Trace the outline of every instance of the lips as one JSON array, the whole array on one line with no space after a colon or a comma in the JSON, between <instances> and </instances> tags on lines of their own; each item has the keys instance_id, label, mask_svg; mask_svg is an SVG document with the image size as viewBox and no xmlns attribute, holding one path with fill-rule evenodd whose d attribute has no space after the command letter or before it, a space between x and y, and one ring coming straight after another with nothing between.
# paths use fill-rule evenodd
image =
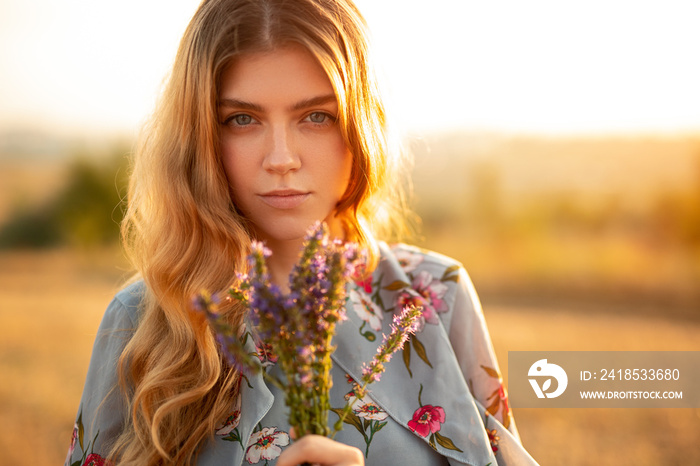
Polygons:
<instances>
[{"instance_id":1,"label":"lips","mask_svg":"<svg viewBox=\"0 0 700 466\"><path fill-rule=\"evenodd\" d=\"M302 204L311 194L310 192L301 191L293 189L279 189L259 194L260 199L265 203L270 206L277 209L292 209Z\"/></svg>"}]
</instances>

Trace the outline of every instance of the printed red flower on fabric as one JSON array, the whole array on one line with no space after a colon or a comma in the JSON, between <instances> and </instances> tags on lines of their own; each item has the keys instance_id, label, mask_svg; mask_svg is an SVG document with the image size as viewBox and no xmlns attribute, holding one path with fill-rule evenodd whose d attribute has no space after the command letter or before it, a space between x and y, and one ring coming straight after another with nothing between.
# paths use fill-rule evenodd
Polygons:
<instances>
[{"instance_id":1,"label":"printed red flower on fabric","mask_svg":"<svg viewBox=\"0 0 700 466\"><path fill-rule=\"evenodd\" d=\"M371 294L372 292L372 276L368 276L367 278L355 280L355 284L360 288L364 290L367 294Z\"/></svg>"},{"instance_id":2,"label":"printed red flower on fabric","mask_svg":"<svg viewBox=\"0 0 700 466\"><path fill-rule=\"evenodd\" d=\"M499 387L499 391L498 392L501 399L502 404L503 408L503 418L505 419L509 417L510 413L508 398L506 392L505 394L505 389L502 383L501 383Z\"/></svg>"},{"instance_id":3,"label":"printed red flower on fabric","mask_svg":"<svg viewBox=\"0 0 700 466\"><path fill-rule=\"evenodd\" d=\"M395 301L395 306L399 311L411 306L416 307L425 308L429 304L426 299L422 296L416 291L409 288L404 290L397 294ZM423 317L421 317L421 321L425 321Z\"/></svg>"},{"instance_id":4,"label":"printed red flower on fabric","mask_svg":"<svg viewBox=\"0 0 700 466\"><path fill-rule=\"evenodd\" d=\"M408 422L408 427L413 431L423 437L427 437L429 434L438 432L445 421L445 413L442 407L429 405L424 405L414 412L412 420Z\"/></svg>"},{"instance_id":5,"label":"printed red flower on fabric","mask_svg":"<svg viewBox=\"0 0 700 466\"><path fill-rule=\"evenodd\" d=\"M492 450L494 453L498 451L498 445L500 438L497 434L497 430L495 429L490 429L492 430L486 429L488 436L489 440Z\"/></svg>"},{"instance_id":6,"label":"printed red flower on fabric","mask_svg":"<svg viewBox=\"0 0 700 466\"><path fill-rule=\"evenodd\" d=\"M114 463L107 461L98 454L93 453L88 455L85 461L82 466L110 466Z\"/></svg>"}]
</instances>

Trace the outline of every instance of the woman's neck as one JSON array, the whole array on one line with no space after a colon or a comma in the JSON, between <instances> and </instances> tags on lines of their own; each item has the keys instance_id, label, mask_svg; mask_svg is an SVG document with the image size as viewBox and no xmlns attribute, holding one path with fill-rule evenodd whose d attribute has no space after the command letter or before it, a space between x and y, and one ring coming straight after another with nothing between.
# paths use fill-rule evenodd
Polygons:
<instances>
[{"instance_id":1,"label":"woman's neck","mask_svg":"<svg viewBox=\"0 0 700 466\"><path fill-rule=\"evenodd\" d=\"M272 255L266 259L271 282L279 287L285 295L290 292L289 283L289 275L297 262L304 244L304 238L284 239L278 239L267 237L261 238L266 247L271 250ZM345 239L346 233L339 219L334 216L330 216L324 220L329 229L330 238Z\"/></svg>"},{"instance_id":2,"label":"woman's neck","mask_svg":"<svg viewBox=\"0 0 700 466\"><path fill-rule=\"evenodd\" d=\"M272 251L272 255L267 259L267 264L270 275L271 282L279 287L284 294L289 293L289 276L294 266L298 260L304 242L300 240L291 240L289 241L266 241L266 246Z\"/></svg>"}]
</instances>

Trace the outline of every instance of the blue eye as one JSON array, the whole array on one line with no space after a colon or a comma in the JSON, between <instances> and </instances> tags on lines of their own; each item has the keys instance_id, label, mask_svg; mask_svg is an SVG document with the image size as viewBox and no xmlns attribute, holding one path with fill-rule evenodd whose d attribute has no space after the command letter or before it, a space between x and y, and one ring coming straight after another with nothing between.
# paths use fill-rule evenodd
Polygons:
<instances>
[{"instance_id":1,"label":"blue eye","mask_svg":"<svg viewBox=\"0 0 700 466\"><path fill-rule=\"evenodd\" d=\"M238 114L227 117L222 124L235 127L243 127L248 126L252 124L256 121L251 115L247 114Z\"/></svg>"},{"instance_id":2,"label":"blue eye","mask_svg":"<svg viewBox=\"0 0 700 466\"><path fill-rule=\"evenodd\" d=\"M236 124L240 126L244 126L248 125L252 123L253 119L250 115L244 114L240 114L236 115L231 118L235 123Z\"/></svg>"},{"instance_id":3,"label":"blue eye","mask_svg":"<svg viewBox=\"0 0 700 466\"><path fill-rule=\"evenodd\" d=\"M309 114L306 118L309 122L316 124L326 124L334 122L335 118L331 115L327 113L323 112L314 112Z\"/></svg>"},{"instance_id":4,"label":"blue eye","mask_svg":"<svg viewBox=\"0 0 700 466\"><path fill-rule=\"evenodd\" d=\"M309 115L310 122L311 121L315 123L323 123L328 117L328 115L324 113L319 112L315 112Z\"/></svg>"}]
</instances>

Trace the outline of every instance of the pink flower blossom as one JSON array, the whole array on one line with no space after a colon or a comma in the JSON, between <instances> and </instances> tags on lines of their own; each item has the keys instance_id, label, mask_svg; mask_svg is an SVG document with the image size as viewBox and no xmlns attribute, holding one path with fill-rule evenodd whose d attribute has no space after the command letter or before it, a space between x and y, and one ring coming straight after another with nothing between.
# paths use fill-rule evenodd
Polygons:
<instances>
[{"instance_id":1,"label":"pink flower blossom","mask_svg":"<svg viewBox=\"0 0 700 466\"><path fill-rule=\"evenodd\" d=\"M443 298L448 290L447 286L425 271L421 271L415 277L412 284L413 289L406 289L397 295L395 306L400 310L410 305L422 308L422 315L419 320L418 331L422 330L423 327L426 322L434 325L438 323L438 313L446 312L449 308Z\"/></svg>"},{"instance_id":2,"label":"pink flower blossom","mask_svg":"<svg viewBox=\"0 0 700 466\"><path fill-rule=\"evenodd\" d=\"M441 429L441 425L445 422L445 413L442 407L429 405L424 405L414 412L412 420L408 422L408 427L413 431L423 437L427 437L429 434L437 432Z\"/></svg>"},{"instance_id":3,"label":"pink flower blossom","mask_svg":"<svg viewBox=\"0 0 700 466\"><path fill-rule=\"evenodd\" d=\"M427 303L425 298L412 289L405 289L397 294L395 305L399 310L403 310L404 308L412 306L417 307L424 307Z\"/></svg>"},{"instance_id":4,"label":"pink flower blossom","mask_svg":"<svg viewBox=\"0 0 700 466\"><path fill-rule=\"evenodd\" d=\"M372 276L365 277L367 278L356 280L355 283L356 285L365 291L365 293L370 294L372 293Z\"/></svg>"},{"instance_id":5,"label":"pink flower blossom","mask_svg":"<svg viewBox=\"0 0 700 466\"><path fill-rule=\"evenodd\" d=\"M417 321L416 327L418 332L422 330L426 321L426 312L431 313L433 310L426 310L429 306L425 298L412 289L405 289L396 295L395 306L400 311L408 307L422 308L422 315Z\"/></svg>"},{"instance_id":6,"label":"pink flower blossom","mask_svg":"<svg viewBox=\"0 0 700 466\"><path fill-rule=\"evenodd\" d=\"M510 414L509 413L510 409L509 407L509 403L507 395L505 392L505 389L502 383L501 383L499 387L498 393L501 400L503 406L503 410L502 415L503 419L506 420Z\"/></svg>"},{"instance_id":7,"label":"pink flower blossom","mask_svg":"<svg viewBox=\"0 0 700 466\"><path fill-rule=\"evenodd\" d=\"M93 453L88 455L85 461L82 466L111 466L112 462L106 460L98 454Z\"/></svg>"},{"instance_id":8,"label":"pink flower blossom","mask_svg":"<svg viewBox=\"0 0 700 466\"><path fill-rule=\"evenodd\" d=\"M289 445L290 440L289 435L281 431L276 433L276 427L267 427L259 431L252 434L249 441L246 453L246 459L250 464L255 464L261 460L270 460L275 459L280 456L282 450L281 447Z\"/></svg>"},{"instance_id":9,"label":"pink flower blossom","mask_svg":"<svg viewBox=\"0 0 700 466\"><path fill-rule=\"evenodd\" d=\"M71 440L69 450L67 456L66 463L70 464L71 462L70 460L73 454L78 438L79 432L79 428L77 423L75 423L71 438Z\"/></svg>"},{"instance_id":10,"label":"pink flower blossom","mask_svg":"<svg viewBox=\"0 0 700 466\"><path fill-rule=\"evenodd\" d=\"M430 299L434 304L436 308L444 309L448 308L442 299L447 291L448 289L447 285L438 280L427 271L423 270L417 274L413 282L414 288L427 299Z\"/></svg>"},{"instance_id":11,"label":"pink flower blossom","mask_svg":"<svg viewBox=\"0 0 700 466\"><path fill-rule=\"evenodd\" d=\"M277 362L278 358L274 353L271 344L263 342L262 340L258 340L255 344L256 350L256 354L263 368L273 365Z\"/></svg>"}]
</instances>

